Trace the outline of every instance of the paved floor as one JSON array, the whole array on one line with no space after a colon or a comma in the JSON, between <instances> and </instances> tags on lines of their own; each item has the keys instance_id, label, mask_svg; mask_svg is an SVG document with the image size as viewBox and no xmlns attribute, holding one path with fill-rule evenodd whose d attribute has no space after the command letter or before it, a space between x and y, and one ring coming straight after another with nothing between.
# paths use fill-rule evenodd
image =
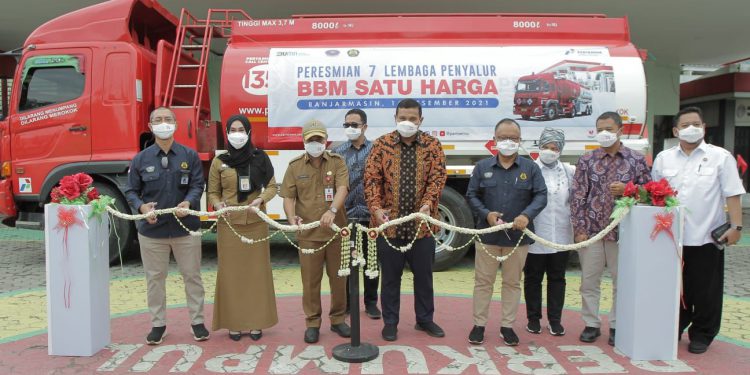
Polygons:
<instances>
[{"instance_id":1,"label":"paved floor","mask_svg":"<svg viewBox=\"0 0 750 375\"><path fill-rule=\"evenodd\" d=\"M0 256L4 260L0 264L0 347L5 355L0 355L0 373L8 373L12 364L8 356L23 358L22 354L41 353L40 360L45 361L44 371L18 373L40 373L55 372L71 364L46 356L46 338L47 316L45 290L44 242L42 232L0 228ZM746 233L740 245L728 249L726 255L725 301L722 328L716 353L705 357L712 359L702 364L689 356L681 346L680 358L686 362L672 363L673 371L708 373L724 373L709 370L709 363L718 359L726 364L740 366L736 373L750 373L750 296L750 237ZM138 255L130 255L121 266L112 267L110 288L114 346L111 351L141 348L140 342L148 327L148 320L145 314L145 284ZM286 341L299 345L301 313L298 300L300 291L297 251L281 240L271 244L275 283L281 309L288 320L279 324L296 333L278 340L280 345ZM457 342L464 343L464 338L470 325L470 314L451 315L469 305L473 284L473 259L471 254L452 270L435 274L436 293L445 301L438 304L439 314L447 314L443 321L451 321L451 336L461 337ZM558 343L541 342L541 345L564 344L557 347L557 351L580 344L576 338L581 324L576 310L580 310L580 296L578 290L580 279L576 265L569 267L565 319L571 333ZM173 263L168 284L169 319L184 320L184 295L180 278ZM207 294L207 303L212 302L216 268L216 254L215 239L210 236L204 239L203 276ZM108 372L116 370L107 368L116 356L100 354L99 361L72 373L87 373L95 370ZM611 285L608 279L604 281L602 308L608 308L611 302ZM412 288L410 274L406 273L402 290L408 295ZM621 362L624 371L637 374L642 368L632 363L627 366ZM152 374L158 367L134 364L130 371L147 368ZM564 369L591 372L568 363ZM430 350L425 342L414 347L423 352ZM369 328L371 337L377 337L378 328ZM286 349L281 345L275 349L278 357ZM518 332L525 320L519 312ZM595 361L596 354L587 357L578 361ZM455 368L443 373L462 373L463 369ZM189 345L191 341L178 339L174 342ZM616 366L601 372L618 372ZM513 368L509 363L508 369L518 371L524 366ZM128 370L117 366L116 373ZM749 216L745 214L744 223L750 223ZM325 371L325 366L319 363L318 370ZM251 345L247 351L260 349ZM430 367L429 373L441 369ZM294 373L280 370L276 373ZM526 373L544 373L536 370ZM402 312L411 310L404 306ZM610 349L604 344L600 349ZM417 345L410 341L406 345ZM525 350L535 351L527 346ZM207 313L212 307L207 305ZM498 341L491 345L501 345ZM340 368L332 372L344 371ZM371 369L370 373L380 373Z\"/></svg>"}]
</instances>

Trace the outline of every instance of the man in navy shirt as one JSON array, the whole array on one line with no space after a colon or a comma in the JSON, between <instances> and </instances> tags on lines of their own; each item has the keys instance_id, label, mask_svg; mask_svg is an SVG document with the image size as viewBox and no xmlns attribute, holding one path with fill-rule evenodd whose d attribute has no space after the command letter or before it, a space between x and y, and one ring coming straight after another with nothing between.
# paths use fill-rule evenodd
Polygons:
<instances>
[{"instance_id":1,"label":"man in navy shirt","mask_svg":"<svg viewBox=\"0 0 750 375\"><path fill-rule=\"evenodd\" d=\"M517 156L521 140L520 126L513 119L503 119L496 125L494 138L499 155L479 161L473 171L467 191L467 199L471 208L475 214L478 229L485 228L503 223L503 219L513 222L513 229L484 235L476 245L475 268L475 284L473 296L473 312L474 326L469 335L469 343L478 345L484 342L484 331L488 318L489 306L493 291L499 263L496 257L509 255L518 244L516 251L502 262L502 298L501 335L506 345L513 346L518 345L519 340L513 329L521 294L520 281L528 250L528 245L534 242L529 238L524 236L519 245L523 229L528 228L533 231L533 219L545 208L547 201L547 189L540 167L531 160Z\"/></svg>"},{"instance_id":2,"label":"man in navy shirt","mask_svg":"<svg viewBox=\"0 0 750 375\"><path fill-rule=\"evenodd\" d=\"M196 341L203 341L209 338L209 333L205 327L203 314L204 294L200 271L201 259L201 237L191 236L178 220L189 230L197 230L200 226L200 218L179 211L174 215L152 216L137 222L140 250L147 282L147 299L151 317L152 329L146 340L149 345L159 345L166 334L166 282L170 253L174 254L185 284L187 304L190 314L192 332ZM175 142L176 117L169 108L159 107L151 113L149 126L155 137L155 143L137 154L131 162L128 177L128 186L125 192L128 202L134 210L144 215L156 209L177 207L183 209L198 209L204 188L204 182L201 161L195 151Z\"/></svg>"},{"instance_id":3,"label":"man in navy shirt","mask_svg":"<svg viewBox=\"0 0 750 375\"><path fill-rule=\"evenodd\" d=\"M354 220L364 226L369 227L370 213L364 195L363 176L366 162L372 148L372 142L365 137L365 132L367 128L367 115L362 109L351 109L346 113L344 121L344 132L349 140L333 148L333 152L344 157L349 173L349 184L350 190L345 202L345 207L347 211L347 216L350 220ZM381 319L381 312L377 306L379 277L371 278L364 276L364 301L366 315L372 319ZM352 232L361 236L363 245L367 243L366 233L354 231ZM349 300L349 285L347 282L347 311L350 311ZM363 256L368 260L368 253L365 248Z\"/></svg>"}]
</instances>

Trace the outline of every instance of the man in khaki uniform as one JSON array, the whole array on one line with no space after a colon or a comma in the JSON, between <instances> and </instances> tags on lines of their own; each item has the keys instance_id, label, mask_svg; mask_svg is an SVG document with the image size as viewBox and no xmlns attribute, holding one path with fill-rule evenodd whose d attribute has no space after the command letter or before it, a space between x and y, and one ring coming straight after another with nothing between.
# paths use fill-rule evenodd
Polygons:
<instances>
[{"instance_id":1,"label":"man in khaki uniform","mask_svg":"<svg viewBox=\"0 0 750 375\"><path fill-rule=\"evenodd\" d=\"M329 281L331 300L329 316L331 323L331 330L342 337L350 337L350 328L345 322L346 294L346 278L338 276L341 256L340 236L330 229L332 222L342 228L347 222L344 205L348 190L349 177L346 163L341 156L326 151L327 132L325 127L319 120L311 120L303 126L303 138L306 152L290 162L282 183L280 194L284 199L284 209L289 222L294 225L313 222L320 220L321 226L312 230L301 231L297 235L299 246L304 249L316 249L326 244L333 235L337 237L322 249L313 254L299 253L303 286L303 308L306 318L305 342L313 343L318 342L322 311L320 293L324 265Z\"/></svg>"}]
</instances>

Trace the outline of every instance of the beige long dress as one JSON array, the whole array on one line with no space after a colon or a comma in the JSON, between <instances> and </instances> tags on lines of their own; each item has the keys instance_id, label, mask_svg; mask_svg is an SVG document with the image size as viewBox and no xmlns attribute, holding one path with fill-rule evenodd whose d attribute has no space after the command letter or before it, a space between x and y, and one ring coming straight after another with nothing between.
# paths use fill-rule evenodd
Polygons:
<instances>
[{"instance_id":1,"label":"beige long dress","mask_svg":"<svg viewBox=\"0 0 750 375\"><path fill-rule=\"evenodd\" d=\"M269 245L268 241L258 242L251 244L243 243L224 220L219 220L217 245L218 249L218 265L213 315L212 330L227 329L233 331L248 331L254 329L264 329L274 326L278 321ZM258 191L251 193L245 202L237 202L237 174L234 168L228 167L215 157L209 170L207 198L210 204L224 202L229 206L246 205L259 197L263 199L262 209L265 213L265 204L276 195L277 189L276 180L272 178L262 192ZM251 211L231 212L228 219L236 232L248 238L258 240L269 235L268 225Z\"/></svg>"}]
</instances>

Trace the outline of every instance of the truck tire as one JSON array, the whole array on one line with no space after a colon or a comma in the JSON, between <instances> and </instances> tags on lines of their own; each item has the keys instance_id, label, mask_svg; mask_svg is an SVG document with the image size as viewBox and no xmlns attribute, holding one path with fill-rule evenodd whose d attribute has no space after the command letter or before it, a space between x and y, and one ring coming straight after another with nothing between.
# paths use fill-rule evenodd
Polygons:
<instances>
[{"instance_id":1,"label":"truck tire","mask_svg":"<svg viewBox=\"0 0 750 375\"><path fill-rule=\"evenodd\" d=\"M575 101L573 101L570 106L570 111L566 115L567 118L574 118L577 112L577 105Z\"/></svg>"},{"instance_id":2,"label":"truck tire","mask_svg":"<svg viewBox=\"0 0 750 375\"><path fill-rule=\"evenodd\" d=\"M130 250L134 240L136 231L134 222L117 218L113 218L109 225L115 225L115 228L110 228L109 247L109 260L111 265L118 263L121 253L124 258ZM101 195L106 195L115 199L115 208L121 212L131 214L130 208L120 190L109 184L97 181L93 184Z\"/></svg>"},{"instance_id":3,"label":"truck tire","mask_svg":"<svg viewBox=\"0 0 750 375\"><path fill-rule=\"evenodd\" d=\"M553 120L557 118L558 113L557 106L553 104L547 107L545 111L545 115L548 120Z\"/></svg>"},{"instance_id":4,"label":"truck tire","mask_svg":"<svg viewBox=\"0 0 750 375\"><path fill-rule=\"evenodd\" d=\"M441 229L436 235L436 252L433 267L433 271L444 271L460 261L472 245L466 246L459 250L450 251L446 249L446 245L456 248L465 245L472 237L469 235L448 231ZM464 197L451 187L444 187L438 208L441 221L460 227L467 228L474 228L474 222L472 213Z\"/></svg>"},{"instance_id":5,"label":"truck tire","mask_svg":"<svg viewBox=\"0 0 750 375\"><path fill-rule=\"evenodd\" d=\"M529 115L522 115L522 119L525 120L529 120L531 116Z\"/></svg>"}]
</instances>

